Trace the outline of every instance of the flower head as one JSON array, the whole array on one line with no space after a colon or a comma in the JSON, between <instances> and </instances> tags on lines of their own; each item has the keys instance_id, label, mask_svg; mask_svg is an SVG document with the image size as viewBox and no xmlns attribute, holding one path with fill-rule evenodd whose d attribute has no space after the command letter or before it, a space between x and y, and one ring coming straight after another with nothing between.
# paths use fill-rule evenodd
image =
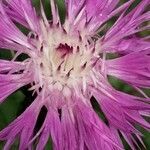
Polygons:
<instances>
[{"instance_id":1,"label":"flower head","mask_svg":"<svg viewBox=\"0 0 150 150\"><path fill-rule=\"evenodd\" d=\"M11 50L14 54L13 58L11 61L0 59L0 102L3 102L9 95L25 85L30 85L29 89L36 97L29 107L15 120L7 127L0 132L0 140L6 141L4 149L8 150L18 136L20 140L19 150L31 149L34 144L37 150L43 150L49 138L51 137L54 149L59 150L103 150L124 149L119 137L119 132L127 141L133 150L135 148L133 143L137 144L132 135L134 134L141 141L141 134L135 127L135 123L147 129L150 128L149 123L144 120L143 116L149 115L150 110L149 99L141 88L150 88L150 45L146 37L140 37L138 33L149 28L148 22L150 18L150 14L146 9L150 2L150 0L143 0L134 8L128 11L128 8L133 4L134 0L130 0L119 6L119 0L65 0L66 12L65 22L60 20L57 4L54 0L50 1L51 7L52 19L48 21L41 2L40 16L38 16L30 0L4 0L0 2L0 47ZM140 96L132 95L119 91L112 87L108 80L108 76L113 76L124 81L141 94ZM100 106L109 123L105 124L98 116L92 107L91 101L93 101L93 96ZM44 106L46 109L46 115L40 129L35 133L35 127L41 110ZM115 15L117 19L113 26L107 29L107 22ZM28 29L27 35L18 28L18 23ZM21 54L25 54L29 57L22 61L16 60ZM117 55L114 59L107 59L110 53Z\"/></svg>"}]
</instances>

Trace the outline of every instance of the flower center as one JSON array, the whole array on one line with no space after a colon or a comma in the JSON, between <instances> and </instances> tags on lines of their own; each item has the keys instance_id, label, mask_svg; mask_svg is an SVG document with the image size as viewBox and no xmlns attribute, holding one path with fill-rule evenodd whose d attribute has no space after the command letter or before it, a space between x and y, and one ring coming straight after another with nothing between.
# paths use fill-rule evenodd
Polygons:
<instances>
[{"instance_id":1,"label":"flower center","mask_svg":"<svg viewBox=\"0 0 150 150\"><path fill-rule=\"evenodd\" d=\"M61 27L54 27L48 31L46 37L45 35L44 39L40 45L40 51L38 57L34 60L36 71L36 78L35 80L36 84L40 84L40 87L46 86L46 88L57 88L58 90L69 89L76 86L89 79L89 73L98 57L97 56L96 47L99 45L91 39L87 37L82 33L83 34L77 33L71 33L67 32Z\"/></svg>"}]
</instances>

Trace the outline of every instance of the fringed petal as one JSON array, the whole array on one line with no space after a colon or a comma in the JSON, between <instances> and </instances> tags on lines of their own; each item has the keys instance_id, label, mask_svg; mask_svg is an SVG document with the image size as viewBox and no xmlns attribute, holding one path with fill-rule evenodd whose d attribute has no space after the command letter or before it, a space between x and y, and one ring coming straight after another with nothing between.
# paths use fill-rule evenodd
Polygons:
<instances>
[{"instance_id":1,"label":"fringed petal","mask_svg":"<svg viewBox=\"0 0 150 150\"><path fill-rule=\"evenodd\" d=\"M26 149L30 140L33 135L33 133L36 122L38 115L39 112L37 111L38 109L38 105L34 105L35 103L33 103L24 113L15 120L7 127L0 131L0 140L5 140L7 141L5 145L5 149L8 150L8 149L13 143L16 137L17 138L19 135L20 139L19 150L21 150ZM33 108L33 104L34 106L34 110Z\"/></svg>"},{"instance_id":2,"label":"fringed petal","mask_svg":"<svg viewBox=\"0 0 150 150\"><path fill-rule=\"evenodd\" d=\"M149 25L146 24L145 26L141 25L143 23L149 20L150 18L150 12L146 12L144 11L145 9L149 4L150 3L149 0L144 0L142 1L141 1L137 7L136 7L130 12L126 15L124 15L126 11L122 14L116 22L108 31L104 37L102 45L103 50L105 50L109 52L114 51L118 51L120 50L116 48L118 47L121 42L124 42L124 38L126 38L130 36L136 34L134 33L140 32L143 30L149 29ZM127 46L127 44L122 47ZM127 49L126 49L127 51L129 50Z\"/></svg>"},{"instance_id":3,"label":"fringed petal","mask_svg":"<svg viewBox=\"0 0 150 150\"><path fill-rule=\"evenodd\" d=\"M4 41L8 43L9 44L16 43L20 45L22 45L28 48L31 48L31 46L28 42L28 40L26 36L20 31L10 19L7 15L3 7L1 1L0 4L0 41Z\"/></svg>"},{"instance_id":4,"label":"fringed petal","mask_svg":"<svg viewBox=\"0 0 150 150\"><path fill-rule=\"evenodd\" d=\"M10 18L14 19L14 20L30 29L35 32L38 33L40 33L40 26L39 19L36 14L35 9L35 7L34 9L31 3L31 0L25 0L27 1L21 0L7 0L6 7L6 11Z\"/></svg>"},{"instance_id":5,"label":"fringed petal","mask_svg":"<svg viewBox=\"0 0 150 150\"><path fill-rule=\"evenodd\" d=\"M3 60L0 59L0 73L5 73L11 71L13 73L17 72L21 70L24 70L25 66L25 63L21 62L17 61L19 62L15 61L11 61Z\"/></svg>"},{"instance_id":6,"label":"fringed petal","mask_svg":"<svg viewBox=\"0 0 150 150\"><path fill-rule=\"evenodd\" d=\"M130 37L126 39L121 39L123 40L118 41L112 45L107 44L106 47L101 46L103 47L103 51L105 51L109 53L118 52L120 54L126 54L137 51L145 50L150 48L150 44L148 40L144 40L144 38L135 37L134 35L134 37Z\"/></svg>"},{"instance_id":7,"label":"fringed petal","mask_svg":"<svg viewBox=\"0 0 150 150\"><path fill-rule=\"evenodd\" d=\"M61 123L60 121L58 112L57 112L52 108L48 108L47 117L46 115L45 121L43 125L43 129L41 133L41 135L39 141L37 145L37 150L41 150L44 149L45 146L50 136L51 136L53 143L53 148L57 150L61 150L63 146L62 143L63 143L62 134L61 127Z\"/></svg>"},{"instance_id":8,"label":"fringed petal","mask_svg":"<svg viewBox=\"0 0 150 150\"><path fill-rule=\"evenodd\" d=\"M133 52L124 56L120 57L115 59L109 60L106 61L107 74L114 76L120 79L125 81L130 84L134 86L141 87L149 88L150 86L150 63L149 50L142 50L144 51Z\"/></svg>"},{"instance_id":9,"label":"fringed petal","mask_svg":"<svg viewBox=\"0 0 150 150\"><path fill-rule=\"evenodd\" d=\"M69 108L65 107L62 110L62 115L61 119L62 127L63 137L64 149L67 150L73 149L74 150L78 148L78 146L76 146L80 143L77 142L77 131L75 127L75 122L73 121L76 121L72 119L75 119L72 117L74 117L72 113L74 113L70 111L72 111L71 108L69 113Z\"/></svg>"},{"instance_id":10,"label":"fringed petal","mask_svg":"<svg viewBox=\"0 0 150 150\"><path fill-rule=\"evenodd\" d=\"M75 1L70 0L66 0L67 11L68 15L69 23L73 24L78 27L79 31L83 27L89 28L87 29L91 32L92 32L96 31L101 25L112 17L125 9L130 6L133 1L134 0L129 0L131 1L127 2L118 8L115 7L119 4L119 0L114 1L112 0L109 1L105 0L92 0L94 1L87 0Z\"/></svg>"},{"instance_id":11,"label":"fringed petal","mask_svg":"<svg viewBox=\"0 0 150 150\"><path fill-rule=\"evenodd\" d=\"M141 98L134 96L129 95L115 90L109 87L105 87L106 91L110 94L105 93L105 90L102 90L103 87L98 87L100 88L96 90L93 90L93 94L100 105L107 118L109 123L116 129L118 129L125 134L125 136L129 135L132 136L132 132L133 133L138 136L142 134L135 128L136 123L137 124L138 124L142 126L142 127L146 129L150 129L150 124L140 115L140 111L145 112L143 111L147 112L150 108L150 106L147 99L145 98ZM132 148L133 146L131 143L129 138L127 139L130 141L127 141L130 145Z\"/></svg>"},{"instance_id":12,"label":"fringed petal","mask_svg":"<svg viewBox=\"0 0 150 150\"><path fill-rule=\"evenodd\" d=\"M122 149L122 145L119 140L115 137L113 133L100 119L92 109L92 108L81 103L79 105L78 103L76 107L74 107L75 113L75 117L77 121L77 124L79 132L79 138L84 140L84 142L85 146L89 149L93 149L97 150L102 149L106 149L110 150L115 148L116 149Z\"/></svg>"},{"instance_id":13,"label":"fringed petal","mask_svg":"<svg viewBox=\"0 0 150 150\"><path fill-rule=\"evenodd\" d=\"M29 75L25 76L26 75L8 75L0 74L0 103L1 103L11 94L21 87L30 83L31 79Z\"/></svg>"}]
</instances>

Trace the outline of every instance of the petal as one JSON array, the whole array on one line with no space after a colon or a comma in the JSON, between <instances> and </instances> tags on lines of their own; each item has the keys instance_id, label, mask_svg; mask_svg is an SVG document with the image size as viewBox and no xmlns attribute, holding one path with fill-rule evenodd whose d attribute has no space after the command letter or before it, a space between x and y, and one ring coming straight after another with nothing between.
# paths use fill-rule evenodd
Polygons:
<instances>
[{"instance_id":1,"label":"petal","mask_svg":"<svg viewBox=\"0 0 150 150\"><path fill-rule=\"evenodd\" d=\"M11 18L20 23L26 26L32 30L33 31L37 33L41 32L40 31L39 19L36 14L35 9L32 7L31 0L25 0L27 1L21 0L7 0L7 4L6 11Z\"/></svg>"},{"instance_id":2,"label":"petal","mask_svg":"<svg viewBox=\"0 0 150 150\"><path fill-rule=\"evenodd\" d=\"M74 114L77 121L78 131L79 129L79 136L77 136L81 139L83 139L85 144L88 149L93 149L97 150L102 149L106 149L110 150L114 148L118 149L122 149L122 146L120 142L114 135L111 131L100 119L92 109L91 107L87 106L80 101L80 103L76 104L78 105L74 107L75 114Z\"/></svg>"},{"instance_id":3,"label":"petal","mask_svg":"<svg viewBox=\"0 0 150 150\"><path fill-rule=\"evenodd\" d=\"M24 69L25 67L25 63L21 62L13 61L1 60L0 58L0 73L12 71L13 69L13 72L17 72Z\"/></svg>"},{"instance_id":4,"label":"petal","mask_svg":"<svg viewBox=\"0 0 150 150\"><path fill-rule=\"evenodd\" d=\"M38 150L44 150L44 149L46 145L50 135L48 134L50 134L49 127L48 128L49 124L45 123L45 126L43 130L39 139L39 141L36 148Z\"/></svg>"},{"instance_id":5,"label":"petal","mask_svg":"<svg viewBox=\"0 0 150 150\"><path fill-rule=\"evenodd\" d=\"M0 103L4 101L7 97L21 87L28 84L29 82L30 84L31 77L28 75L22 76L24 75L4 75L0 74L0 92L1 90L0 95Z\"/></svg>"},{"instance_id":6,"label":"petal","mask_svg":"<svg viewBox=\"0 0 150 150\"><path fill-rule=\"evenodd\" d=\"M102 45L103 50L110 53L110 52L112 53L113 52L117 52L121 54L126 54L132 52L145 50L150 48L150 43L148 41L138 37L130 37L132 38L123 39L116 42L112 43L109 45L108 43L105 45L106 44Z\"/></svg>"},{"instance_id":7,"label":"petal","mask_svg":"<svg viewBox=\"0 0 150 150\"><path fill-rule=\"evenodd\" d=\"M27 37L20 31L19 30L15 25L9 18L5 12L3 8L1 2L0 4L0 40L11 41L11 42L15 42L21 45L28 47L30 47L29 43L28 45Z\"/></svg>"},{"instance_id":8,"label":"petal","mask_svg":"<svg viewBox=\"0 0 150 150\"><path fill-rule=\"evenodd\" d=\"M133 52L124 56L120 57L115 59L109 60L106 61L107 73L108 74L116 77L125 81L130 84L134 86L141 87L149 88L150 86L150 63L149 50L142 50L144 51L134 52Z\"/></svg>"},{"instance_id":9,"label":"petal","mask_svg":"<svg viewBox=\"0 0 150 150\"><path fill-rule=\"evenodd\" d=\"M115 15L122 11L129 6L134 1L132 0L131 0L128 2L119 7L120 8L115 9L117 5L119 2L119 0L114 1L112 0L92 0L94 1L88 0L80 0L82 1L76 0L78 1L72 0L66 0L67 11L68 13L69 23L73 24L78 27L79 30L86 26L90 32L93 32L97 30L100 26L101 25Z\"/></svg>"},{"instance_id":10,"label":"petal","mask_svg":"<svg viewBox=\"0 0 150 150\"><path fill-rule=\"evenodd\" d=\"M146 111L150 109L150 107L149 103L146 102L149 101L145 98L141 98L134 96L129 95L115 90L110 87L108 87L106 88L109 95L105 93L102 89L104 87L99 87L99 91L98 89L93 91L95 93L93 93L99 103L107 118L110 123L116 128L121 130L125 132L132 133L137 133L138 135L138 131L133 127L131 123L137 123L143 126L143 127L150 128L150 124L149 124L143 119L141 119L140 112L141 111ZM129 117L130 115L130 119Z\"/></svg>"},{"instance_id":11,"label":"petal","mask_svg":"<svg viewBox=\"0 0 150 150\"><path fill-rule=\"evenodd\" d=\"M138 6L137 6L130 12L126 15L124 15L126 11L122 14L113 26L109 29L104 38L103 43L103 48L105 49L109 49L115 47L113 46L118 46L116 45L122 41L119 40L123 40L123 38L130 36L138 32L149 28L149 25L141 26L140 25L144 22L148 21L150 18L150 12L148 12L144 11L150 2L149 0L144 0L140 2Z\"/></svg>"},{"instance_id":12,"label":"petal","mask_svg":"<svg viewBox=\"0 0 150 150\"><path fill-rule=\"evenodd\" d=\"M71 113L73 113L71 109L69 111L69 108L65 107L63 108L62 109L62 115L61 119L62 125L63 138L64 148L66 150L74 149L74 150L78 148L78 143L79 145L81 144L77 142L77 131L75 127L75 123L73 119L74 119L73 116L73 114Z\"/></svg>"},{"instance_id":13,"label":"petal","mask_svg":"<svg viewBox=\"0 0 150 150\"><path fill-rule=\"evenodd\" d=\"M61 123L60 121L58 112L57 112L51 108L49 108L47 114L46 119L45 117L45 121L43 125L44 128L43 128L39 141L37 145L37 150L41 150L44 149L45 146L47 142L50 135L51 135L52 141L53 141L53 145L54 149L59 149L57 150L61 149L63 145L62 144L63 140L62 138Z\"/></svg>"},{"instance_id":14,"label":"petal","mask_svg":"<svg viewBox=\"0 0 150 150\"><path fill-rule=\"evenodd\" d=\"M3 50L4 52L4 49L10 50L13 51L11 50L23 53L30 54L29 48L28 50L27 47L23 45L18 44L13 41L4 39L0 39L0 48L3 48L1 49L0 50L1 52Z\"/></svg>"},{"instance_id":15,"label":"petal","mask_svg":"<svg viewBox=\"0 0 150 150\"><path fill-rule=\"evenodd\" d=\"M40 107L41 106L37 102L37 100L35 100L25 111L25 112L12 122L9 126L5 128L1 131L0 132L0 140L5 141L3 140L7 141L5 147L7 150L8 144L14 144L13 143L13 142L19 135L20 139L20 142L19 149L26 149L32 136L33 136L33 133L36 121L39 113ZM10 146L12 145L8 145Z\"/></svg>"}]
</instances>

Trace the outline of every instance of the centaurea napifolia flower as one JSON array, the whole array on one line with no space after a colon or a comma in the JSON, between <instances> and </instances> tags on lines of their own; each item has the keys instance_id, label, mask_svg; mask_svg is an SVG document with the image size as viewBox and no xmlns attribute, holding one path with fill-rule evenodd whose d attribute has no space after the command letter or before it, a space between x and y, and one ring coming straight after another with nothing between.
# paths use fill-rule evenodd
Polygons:
<instances>
[{"instance_id":1,"label":"centaurea napifolia flower","mask_svg":"<svg viewBox=\"0 0 150 150\"><path fill-rule=\"evenodd\" d=\"M16 119L0 132L0 141L7 141L3 149L8 150L17 138L20 142L19 147L20 150L30 149L35 145L37 150L43 150L49 138L51 138L53 143L54 150L115 150L124 149L120 139L120 133L134 150L136 142L133 137L133 133L141 142L141 134L135 127L136 123L146 129L150 128L149 124L142 116L149 116L150 110L149 97L141 90L144 88L150 88L150 45L148 41L148 37L140 37L139 32L149 29L149 24L150 14L147 10L150 0L142 0L135 8L128 10L135 0L130 0L120 5L120 0L65 0L66 16L63 24L60 19L57 5L54 0L50 0L51 7L52 19L48 20L45 14L42 2L41 3L40 15L36 11L32 4L32 0L0 0L0 47L11 51L15 54L12 60L0 59L0 101L1 103L11 94L25 85L30 85L30 89L36 97L28 108ZM108 76L113 76L122 80L140 93L139 96L128 94L121 91L117 90L109 83ZM100 106L108 121L108 124L103 122L93 108L91 102L94 98ZM40 129L34 133L38 117L43 106L47 109L46 116ZM117 18L115 23L108 30L107 23L113 17ZM29 30L27 35L19 29L18 24L22 25ZM22 61L18 61L18 57L25 53L28 57ZM114 59L108 59L109 54L115 54Z\"/></svg>"}]
</instances>

